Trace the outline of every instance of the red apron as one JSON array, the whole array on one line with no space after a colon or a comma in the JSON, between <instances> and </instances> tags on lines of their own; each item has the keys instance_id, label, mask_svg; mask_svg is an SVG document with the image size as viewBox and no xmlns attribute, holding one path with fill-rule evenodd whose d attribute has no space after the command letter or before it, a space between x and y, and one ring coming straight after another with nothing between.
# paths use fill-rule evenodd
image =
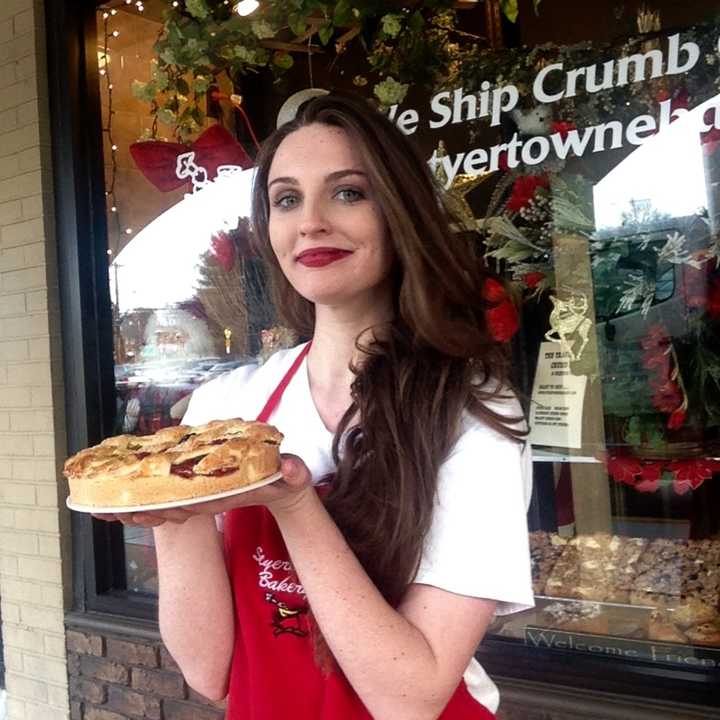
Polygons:
<instances>
[{"instance_id":1,"label":"red apron","mask_svg":"<svg viewBox=\"0 0 720 720\"><path fill-rule=\"evenodd\" d=\"M340 670L324 676L315 663L307 613L307 600L289 559L289 555L275 520L264 506L234 509L225 516L224 531L226 556L233 589L235 609L235 642L230 676L227 720L373 720L363 704ZM494 715L471 696L462 680L442 715L440 720L493 720ZM257 420L267 422L310 347L309 343L297 358L269 399Z\"/></svg>"}]
</instances>

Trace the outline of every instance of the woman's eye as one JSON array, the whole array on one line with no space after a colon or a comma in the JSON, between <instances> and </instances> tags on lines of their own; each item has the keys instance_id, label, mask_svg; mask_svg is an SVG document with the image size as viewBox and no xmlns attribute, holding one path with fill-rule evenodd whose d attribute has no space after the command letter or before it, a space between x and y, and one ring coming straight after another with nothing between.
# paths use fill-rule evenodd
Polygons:
<instances>
[{"instance_id":1,"label":"woman's eye","mask_svg":"<svg viewBox=\"0 0 720 720\"><path fill-rule=\"evenodd\" d=\"M297 204L298 200L297 196L293 194L284 194L277 197L273 202L273 206L283 209L289 209L293 207Z\"/></svg>"},{"instance_id":2,"label":"woman's eye","mask_svg":"<svg viewBox=\"0 0 720 720\"><path fill-rule=\"evenodd\" d=\"M351 203L362 199L364 196L362 192L356 189L352 188L342 188L336 193L336 197L345 202Z\"/></svg>"}]
</instances>

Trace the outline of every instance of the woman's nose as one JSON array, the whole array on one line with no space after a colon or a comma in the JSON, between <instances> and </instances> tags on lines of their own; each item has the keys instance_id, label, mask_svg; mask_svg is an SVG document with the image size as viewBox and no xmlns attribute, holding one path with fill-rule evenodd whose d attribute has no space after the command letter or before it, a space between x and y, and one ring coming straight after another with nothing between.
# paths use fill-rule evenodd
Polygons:
<instances>
[{"instance_id":1,"label":"woman's nose","mask_svg":"<svg viewBox=\"0 0 720 720\"><path fill-rule=\"evenodd\" d=\"M327 214L322 202L306 198L302 206L299 230L300 234L305 235L311 235L328 232L329 224Z\"/></svg>"}]
</instances>

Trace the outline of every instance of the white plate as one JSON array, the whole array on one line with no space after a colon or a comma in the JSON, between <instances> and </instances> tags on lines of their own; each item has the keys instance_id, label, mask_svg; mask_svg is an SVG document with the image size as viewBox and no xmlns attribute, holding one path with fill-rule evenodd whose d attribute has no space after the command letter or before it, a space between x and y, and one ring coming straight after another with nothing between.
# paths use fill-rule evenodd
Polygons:
<instances>
[{"instance_id":1,"label":"white plate","mask_svg":"<svg viewBox=\"0 0 720 720\"><path fill-rule=\"evenodd\" d=\"M224 492L206 496L161 503L133 506L100 507L75 504L69 496L65 502L69 509L79 512L102 514L109 514L157 510L181 507L225 498L251 491L274 482L282 477L282 473L278 472L255 483Z\"/></svg>"}]
</instances>

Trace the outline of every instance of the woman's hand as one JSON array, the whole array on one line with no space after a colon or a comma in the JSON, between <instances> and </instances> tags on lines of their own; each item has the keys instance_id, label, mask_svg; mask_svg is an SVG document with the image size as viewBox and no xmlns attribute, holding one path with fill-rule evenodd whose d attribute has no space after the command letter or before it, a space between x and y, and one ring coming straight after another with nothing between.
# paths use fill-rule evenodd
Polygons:
<instances>
[{"instance_id":1,"label":"woman's hand","mask_svg":"<svg viewBox=\"0 0 720 720\"><path fill-rule=\"evenodd\" d=\"M300 508L310 494L314 492L311 474L304 462L298 456L286 454L281 456L281 464L280 471L283 477L277 481L251 491L218 500L184 506L170 509L128 513L106 514L92 514L96 518L108 521L118 521L128 526L154 527L167 522L182 523L194 515L206 514L217 515L236 508L257 505L264 505L272 512L293 512Z\"/></svg>"}]
</instances>

